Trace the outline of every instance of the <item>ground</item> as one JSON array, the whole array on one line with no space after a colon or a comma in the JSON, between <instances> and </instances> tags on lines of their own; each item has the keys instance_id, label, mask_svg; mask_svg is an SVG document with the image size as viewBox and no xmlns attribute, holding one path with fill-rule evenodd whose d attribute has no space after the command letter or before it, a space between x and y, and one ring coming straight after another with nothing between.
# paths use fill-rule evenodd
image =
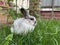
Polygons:
<instances>
[{"instance_id":1,"label":"ground","mask_svg":"<svg viewBox=\"0 0 60 45\"><path fill-rule=\"evenodd\" d=\"M12 40L8 42L10 43L7 45L60 45L60 20L50 19L51 20L40 19L37 21L37 25L34 31L30 33L29 33L26 35L18 35L14 34ZM8 35L11 34L10 29L11 26L9 25L4 25L6 26L2 25L4 26L0 28L0 45L2 41L3 42ZM11 38L10 36L7 40L10 38ZM6 40L5 43L6 45Z\"/></svg>"}]
</instances>

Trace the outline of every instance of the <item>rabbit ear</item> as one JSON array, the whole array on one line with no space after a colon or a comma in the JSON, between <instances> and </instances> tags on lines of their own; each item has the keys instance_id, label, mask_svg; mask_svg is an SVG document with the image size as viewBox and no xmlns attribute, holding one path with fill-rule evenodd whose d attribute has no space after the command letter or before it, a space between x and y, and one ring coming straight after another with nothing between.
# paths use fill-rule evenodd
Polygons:
<instances>
[{"instance_id":1,"label":"rabbit ear","mask_svg":"<svg viewBox=\"0 0 60 45\"><path fill-rule=\"evenodd\" d=\"M29 10L22 8L20 9L22 14L23 14L25 18L29 18Z\"/></svg>"}]
</instances>

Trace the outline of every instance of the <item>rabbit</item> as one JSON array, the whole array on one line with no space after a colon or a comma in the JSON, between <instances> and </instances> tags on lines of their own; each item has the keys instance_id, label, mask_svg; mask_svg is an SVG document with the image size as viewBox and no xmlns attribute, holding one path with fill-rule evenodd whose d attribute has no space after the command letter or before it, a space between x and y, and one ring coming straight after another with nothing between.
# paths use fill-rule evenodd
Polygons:
<instances>
[{"instance_id":1,"label":"rabbit","mask_svg":"<svg viewBox=\"0 0 60 45\"><path fill-rule=\"evenodd\" d=\"M20 11L21 9L21 13L25 16L21 18L17 18L16 21L15 19L11 28L11 32L17 34L27 34L28 32L32 32L34 29L37 23L36 18L35 17L30 15L28 10L27 9L21 8Z\"/></svg>"}]
</instances>

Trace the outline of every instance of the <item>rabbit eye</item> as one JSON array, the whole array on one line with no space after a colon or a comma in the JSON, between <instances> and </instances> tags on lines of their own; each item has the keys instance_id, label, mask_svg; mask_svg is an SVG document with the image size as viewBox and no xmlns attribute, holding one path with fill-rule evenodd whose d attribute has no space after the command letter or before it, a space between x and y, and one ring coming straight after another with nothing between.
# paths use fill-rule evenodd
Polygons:
<instances>
[{"instance_id":1,"label":"rabbit eye","mask_svg":"<svg viewBox=\"0 0 60 45\"><path fill-rule=\"evenodd\" d=\"M30 20L35 20L32 18L30 18Z\"/></svg>"}]
</instances>

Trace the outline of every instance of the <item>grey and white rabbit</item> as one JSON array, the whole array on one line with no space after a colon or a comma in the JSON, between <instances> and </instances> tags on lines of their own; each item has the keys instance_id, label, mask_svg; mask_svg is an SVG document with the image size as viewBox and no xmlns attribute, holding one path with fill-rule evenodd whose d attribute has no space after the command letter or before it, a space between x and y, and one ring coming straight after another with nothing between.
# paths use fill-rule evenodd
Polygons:
<instances>
[{"instance_id":1,"label":"grey and white rabbit","mask_svg":"<svg viewBox=\"0 0 60 45\"><path fill-rule=\"evenodd\" d=\"M14 22L11 28L11 32L13 33L20 34L25 34L29 32L32 32L34 29L36 25L37 24L36 19L35 17L30 15L28 10L23 8L19 9L21 10L21 12L24 16L24 17L16 19L15 21L14 19Z\"/></svg>"}]
</instances>

